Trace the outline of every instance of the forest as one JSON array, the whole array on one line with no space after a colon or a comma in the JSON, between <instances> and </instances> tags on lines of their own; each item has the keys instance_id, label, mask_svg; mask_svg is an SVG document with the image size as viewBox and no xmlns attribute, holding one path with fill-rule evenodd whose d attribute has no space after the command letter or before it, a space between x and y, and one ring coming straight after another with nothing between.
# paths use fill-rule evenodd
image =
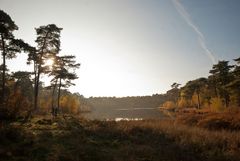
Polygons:
<instances>
[{"instance_id":1,"label":"forest","mask_svg":"<svg viewBox=\"0 0 240 161\"><path fill-rule=\"evenodd\" d=\"M0 161L96 161L157 161L161 160L168 161L177 161L181 160L188 161L240 161L240 58L234 59L234 65L224 60L220 61L212 67L207 78L199 78L188 82L182 86L176 82L171 85L171 89L164 94L154 94L150 96L106 97L92 97L86 98L78 93L71 93L68 88L75 85L74 80L78 79L77 71L81 64L76 61L76 55L65 55L61 53L61 31L64 29L54 24L43 25L35 28L35 40L36 46L30 46L25 40L14 37L14 31L18 30L18 26L6 12L0 9L0 47L2 62L0 70ZM110 120L100 120L96 118L107 113L111 110L120 109L140 109L149 108L157 109L155 113L161 113L161 110L172 112L174 117L154 118L139 120L122 121ZM12 72L7 65L9 59L17 59L17 54L26 54L28 57L26 61L21 63L28 64L31 71L22 71ZM92 119L85 118L83 114L92 112L97 111L96 117ZM46 86L42 75L51 78L50 84ZM20 64L16 64L20 69Z\"/></svg>"},{"instance_id":2,"label":"forest","mask_svg":"<svg viewBox=\"0 0 240 161\"><path fill-rule=\"evenodd\" d=\"M19 29L18 27L8 14L1 10L0 12L1 18L1 40L0 47L2 55L1 74L1 80L0 78L1 88L0 92L1 96L1 119L16 119L16 117L23 117L28 120L33 114L45 114L50 112L55 116L60 112L58 111L78 114L80 110L80 105L84 98L78 93L72 93L67 90L70 86L74 85L73 80L78 79L78 77L75 71L81 65L75 61L75 55L64 55L60 53L61 49L61 44L60 37L62 28L57 27L55 24L49 24L35 28L36 32L36 46L31 46L23 40L15 38L14 31ZM27 54L28 56L26 62L20 62L30 65L28 66L33 69L30 71L23 71L11 72L7 67L7 60L16 58L18 54ZM46 86L44 84L45 82L41 80L43 74L51 78L50 85ZM16 65L21 67L21 63Z\"/></svg>"},{"instance_id":3,"label":"forest","mask_svg":"<svg viewBox=\"0 0 240 161\"><path fill-rule=\"evenodd\" d=\"M209 70L210 75L206 78L200 78L187 82L183 87L179 88L180 84L174 83L170 86L173 88L166 93L171 97L162 105L165 107L174 109L175 108L193 108L202 109L204 108L215 111L222 111L228 108L240 108L240 57L235 59L234 58L235 64L231 65L230 66L229 61L219 61L216 65L215 63L210 71Z\"/></svg>"}]
</instances>

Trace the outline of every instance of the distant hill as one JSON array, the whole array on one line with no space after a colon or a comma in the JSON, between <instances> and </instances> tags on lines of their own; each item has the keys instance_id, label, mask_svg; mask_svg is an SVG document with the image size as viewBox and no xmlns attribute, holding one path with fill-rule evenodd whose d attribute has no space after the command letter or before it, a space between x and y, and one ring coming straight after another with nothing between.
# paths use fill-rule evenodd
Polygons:
<instances>
[{"instance_id":1,"label":"distant hill","mask_svg":"<svg viewBox=\"0 0 240 161\"><path fill-rule=\"evenodd\" d=\"M139 118L139 117L144 118L157 118L163 116L155 109L160 106L166 101L167 97L165 94L155 94L151 96L139 96L123 97L117 98L119 97L91 97L87 99L86 100L91 109L91 113L87 113L87 117L97 119L110 119L118 117ZM144 109L147 108L149 109Z\"/></svg>"}]
</instances>

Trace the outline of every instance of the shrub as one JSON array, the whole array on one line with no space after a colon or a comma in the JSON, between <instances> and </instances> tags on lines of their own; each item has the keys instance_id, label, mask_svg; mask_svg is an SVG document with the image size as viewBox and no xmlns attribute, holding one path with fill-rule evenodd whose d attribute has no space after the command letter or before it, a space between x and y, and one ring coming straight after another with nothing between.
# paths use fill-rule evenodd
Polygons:
<instances>
[{"instance_id":1,"label":"shrub","mask_svg":"<svg viewBox=\"0 0 240 161\"><path fill-rule=\"evenodd\" d=\"M218 112L219 111L223 111L224 110L224 106L221 99L217 97L218 98L213 98L211 99L211 103L210 107L213 111Z\"/></svg>"},{"instance_id":2,"label":"shrub","mask_svg":"<svg viewBox=\"0 0 240 161\"><path fill-rule=\"evenodd\" d=\"M162 106L166 109L171 110L175 108L176 108L176 104L172 101L166 101Z\"/></svg>"},{"instance_id":3,"label":"shrub","mask_svg":"<svg viewBox=\"0 0 240 161\"><path fill-rule=\"evenodd\" d=\"M178 107L182 108L189 107L189 103L188 102L185 98L181 98L178 102Z\"/></svg>"}]
</instances>

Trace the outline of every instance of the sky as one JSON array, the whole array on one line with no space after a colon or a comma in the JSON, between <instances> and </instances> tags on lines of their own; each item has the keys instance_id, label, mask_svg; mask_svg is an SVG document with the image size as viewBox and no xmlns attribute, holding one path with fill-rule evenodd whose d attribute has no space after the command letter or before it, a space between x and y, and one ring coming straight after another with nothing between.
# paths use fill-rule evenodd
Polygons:
<instances>
[{"instance_id":1,"label":"sky","mask_svg":"<svg viewBox=\"0 0 240 161\"><path fill-rule=\"evenodd\" d=\"M32 45L36 46L35 42L36 36L35 28L40 26L54 23L59 27L63 28L61 35L61 55L68 54L76 55L77 62L81 63L81 67L76 71L79 79L75 81L76 86L69 88L73 92L78 92L86 97L93 96L138 96L164 93L172 87L170 87L173 82L177 82L183 85L188 81L201 77L207 77L212 66L220 60L228 60L233 63L232 59L240 57L240 0L120 0L5 0L0 0L0 8L10 15L20 29L14 33L17 38L21 38ZM7 60L7 65L12 71L25 70L32 70L31 66L26 65L27 54L21 53L15 60ZM42 79L47 80L44 76Z\"/></svg>"}]
</instances>

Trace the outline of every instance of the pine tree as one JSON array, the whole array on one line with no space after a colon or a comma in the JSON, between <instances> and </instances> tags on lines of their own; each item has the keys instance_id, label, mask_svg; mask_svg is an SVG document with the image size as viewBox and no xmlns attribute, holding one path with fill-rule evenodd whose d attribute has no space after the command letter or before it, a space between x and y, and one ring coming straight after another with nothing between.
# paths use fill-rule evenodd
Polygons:
<instances>
[{"instance_id":1,"label":"pine tree","mask_svg":"<svg viewBox=\"0 0 240 161\"><path fill-rule=\"evenodd\" d=\"M0 49L2 52L3 61L2 68L2 83L1 87L2 87L1 103L3 103L5 98L5 94L6 72L6 58L15 56L14 55L14 52L10 52L9 46L10 48L11 41L14 37L13 32L14 31L18 29L17 25L15 23L8 14L1 10L0 11L0 30L1 38L0 45Z\"/></svg>"},{"instance_id":2,"label":"pine tree","mask_svg":"<svg viewBox=\"0 0 240 161\"><path fill-rule=\"evenodd\" d=\"M52 110L54 115L58 114L55 112L60 110L60 102L61 92L61 88L67 88L71 86L72 85L76 85L71 81L78 78L75 72L75 69L79 68L80 64L75 62L75 56L69 55L65 55L67 56L57 56L55 61L55 65L53 67L51 74L49 74L53 76L52 83L53 90L52 93L52 102L54 99L55 91L57 86L58 86L57 93L57 109L56 111L53 107L53 101L52 104Z\"/></svg>"},{"instance_id":3,"label":"pine tree","mask_svg":"<svg viewBox=\"0 0 240 161\"><path fill-rule=\"evenodd\" d=\"M0 33L1 37L0 44L0 49L2 52L3 62L1 70L2 70L2 86L1 84L2 89L1 102L4 103L5 99L6 77L6 59L11 59L16 57L16 53L20 53L22 51L30 52L28 51L31 50L30 46L22 40L20 39L15 39L13 32L18 29L17 25L15 23L8 14L1 10L0 11Z\"/></svg>"},{"instance_id":4,"label":"pine tree","mask_svg":"<svg viewBox=\"0 0 240 161\"><path fill-rule=\"evenodd\" d=\"M38 102L39 88L40 79L40 75L49 72L45 66L44 68L44 60L48 59L50 55L51 56L55 56L59 53L60 49L60 33L62 29L62 28L57 27L55 24L50 24L45 26L41 26L38 28L36 28L37 36L37 38L35 42L37 43L36 53L33 53L29 55L29 61L33 61L34 63L35 84L34 87L34 109L35 111L39 108L37 106Z\"/></svg>"},{"instance_id":5,"label":"pine tree","mask_svg":"<svg viewBox=\"0 0 240 161\"><path fill-rule=\"evenodd\" d=\"M230 94L226 87L231 81L232 79L231 73L230 72L233 67L231 64L230 66L228 61L219 61L218 64L213 65L212 70L210 70L210 72L212 75L210 76L215 84L217 92L220 97L224 99L225 106L227 107L229 106L230 98Z\"/></svg>"}]
</instances>

